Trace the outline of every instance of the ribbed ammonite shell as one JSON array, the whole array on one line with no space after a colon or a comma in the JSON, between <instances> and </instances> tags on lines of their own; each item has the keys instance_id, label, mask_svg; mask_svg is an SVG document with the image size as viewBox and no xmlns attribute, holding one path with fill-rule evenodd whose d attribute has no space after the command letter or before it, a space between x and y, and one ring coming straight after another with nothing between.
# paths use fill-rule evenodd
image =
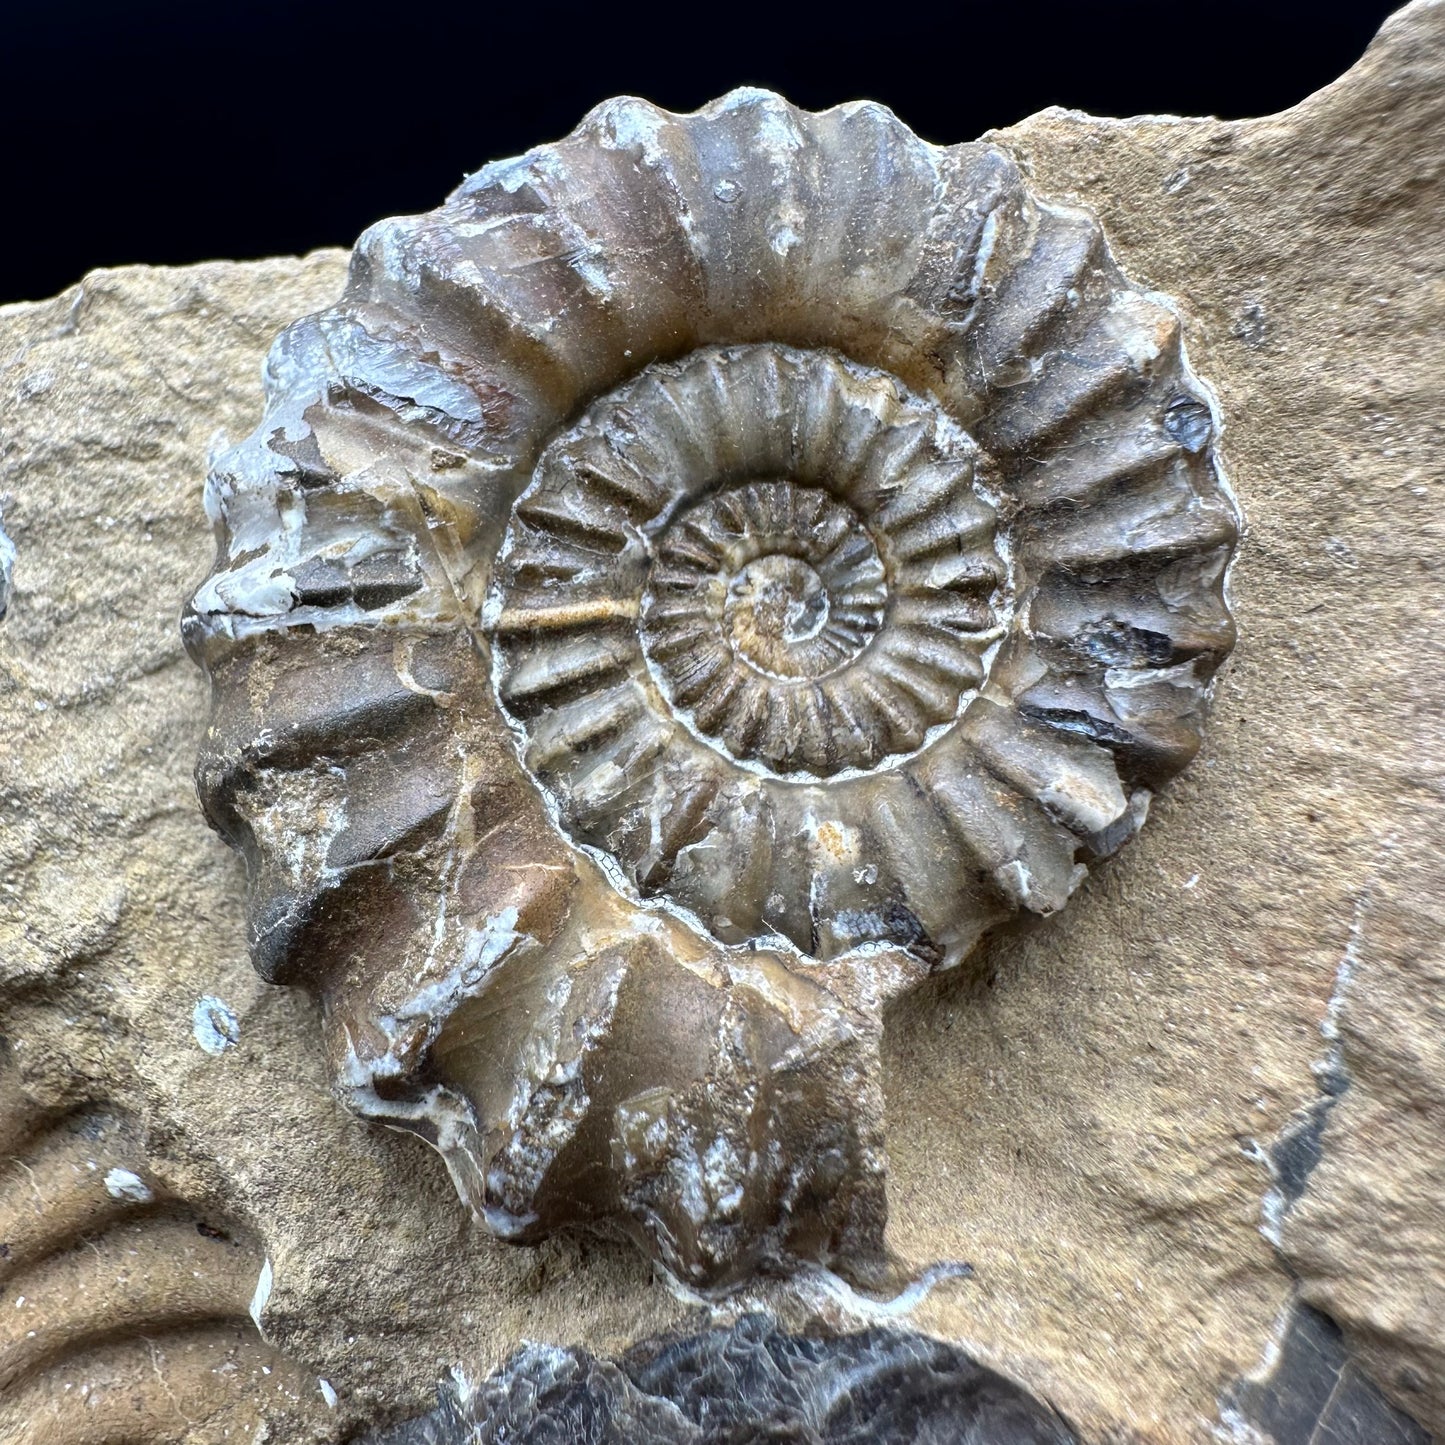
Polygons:
<instances>
[{"instance_id":1,"label":"ribbed ammonite shell","mask_svg":"<svg viewBox=\"0 0 1445 1445\"><path fill-rule=\"evenodd\" d=\"M269 1267L245 1229L179 1198L150 1164L146 1128L123 1112L99 1103L57 1113L28 1100L12 1059L0 1057L0 1279L8 1305L0 1315L0 1440L12 1445L213 1445L269 1439L313 1445L336 1440L335 1420L317 1388L317 1378L258 1334L266 1296L257 1286Z\"/></svg>"},{"instance_id":2,"label":"ribbed ammonite shell","mask_svg":"<svg viewBox=\"0 0 1445 1445\"><path fill-rule=\"evenodd\" d=\"M656 365L598 401L546 448L503 541L485 622L496 648L500 699L525 736L525 764L554 801L569 836L614 860L636 890L687 906L718 939L732 943L778 934L806 953L830 956L872 939L926 944L924 927L908 922L907 871L935 806L906 765L973 700L1011 609L993 507L975 474L979 448L937 405L829 350L758 345L698 349L682 361ZM848 860L883 801L890 811L882 847ZM968 923L969 893L957 892L958 920L940 913L931 938L935 948Z\"/></svg>"},{"instance_id":3,"label":"ribbed ammonite shell","mask_svg":"<svg viewBox=\"0 0 1445 1445\"><path fill-rule=\"evenodd\" d=\"M593 1218L630 1220L670 1269L709 1285L770 1260L876 1255L885 1218L877 1040L885 998L969 953L984 931L1020 910L1048 915L1143 821L1149 794L1195 752L1207 684L1234 637L1223 589L1238 519L1214 459L1214 409L1185 361L1175 309L1121 274L1092 215L1037 199L1008 155L986 144L932 148L873 104L807 115L773 95L746 90L683 118L630 99L603 104L565 141L481 170L434 213L380 223L360 239L340 304L287 330L269 361L267 417L252 438L216 458L208 490L221 556L187 616L188 642L214 678L215 719L198 775L208 813L250 862L252 954L263 973L320 990L339 1082L356 1107L429 1136L479 1214L512 1239Z\"/></svg>"}]
</instances>

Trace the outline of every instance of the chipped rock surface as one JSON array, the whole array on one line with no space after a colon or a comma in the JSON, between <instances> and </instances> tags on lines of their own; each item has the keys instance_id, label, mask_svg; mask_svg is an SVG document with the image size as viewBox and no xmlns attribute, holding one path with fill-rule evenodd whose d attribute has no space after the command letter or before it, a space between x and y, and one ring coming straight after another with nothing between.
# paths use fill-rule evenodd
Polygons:
<instances>
[{"instance_id":1,"label":"chipped rock surface","mask_svg":"<svg viewBox=\"0 0 1445 1445\"><path fill-rule=\"evenodd\" d=\"M1179 300L1192 367L1215 391L1225 423L1219 454L1247 523L1230 587L1240 641L1219 678L1201 754L1155 803L1142 835L1080 886L1063 913L983 943L976 972L931 979L891 1007L884 1036L890 1249L907 1274L953 1259L974 1267L900 1298L899 1313L1051 1399L1089 1442L1301 1441L1351 1390L1408 1443L1445 1432L1445 1143L1440 766L1441 333L1445 318L1441 159L1445 144L1445 5L1409 6L1343 79L1284 115L1246 122L1042 114L994 137L1040 194L1096 213L1128 277ZM273 1420L276 1440L327 1439L419 1415L453 1365L480 1379L526 1338L610 1355L689 1316L630 1245L581 1236L518 1249L487 1237L423 1143L357 1119L334 1099L318 1007L305 992L261 983L246 958L244 870L198 813L190 769L205 726L206 686L181 649L177 612L212 560L200 485L216 428L241 438L259 419L258 367L277 330L340 295L347 257L323 252L301 260L99 272L59 299L0 310L0 523L10 590L0 641L0 1020L11 1078L0 1238L29 1240L0 1306L35 1320L0 1342L0 1371L38 1398L167 1363L135 1347L155 1332L167 1262L216 1248L193 1312L225 1328L168 1336L186 1424L155 1414L174 1439L219 1440L234 1421ZM855 1325L871 1306L827 1275L748 1287L735 1303ZM151 1295L120 1288L122 1244L71 1254L93 1221L143 1232L157 1254ZM1323 1319L1334 1363L1309 1375L1297 1322ZM213 1349L231 1352L234 1397L206 1394ZM77 1311L78 1288L145 1308ZM53 1158L54 1189L37 1202L25 1181ZM475 955L506 946L504 909Z\"/></svg>"}]
</instances>

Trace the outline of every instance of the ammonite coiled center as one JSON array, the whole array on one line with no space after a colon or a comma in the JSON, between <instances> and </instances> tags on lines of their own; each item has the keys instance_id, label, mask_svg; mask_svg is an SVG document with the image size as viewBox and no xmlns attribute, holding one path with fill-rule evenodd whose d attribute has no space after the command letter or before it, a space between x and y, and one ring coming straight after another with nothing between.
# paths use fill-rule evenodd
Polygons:
<instances>
[{"instance_id":1,"label":"ammonite coiled center","mask_svg":"<svg viewBox=\"0 0 1445 1445\"><path fill-rule=\"evenodd\" d=\"M673 710L687 713L696 732L721 744L735 757L757 759L780 773L830 767L816 734L842 715L837 675L857 658L883 625L888 592L884 565L868 528L852 508L823 489L779 481L730 486L687 507L658 537L641 615L643 649ZM843 750L862 757L861 748Z\"/></svg>"},{"instance_id":2,"label":"ammonite coiled center","mask_svg":"<svg viewBox=\"0 0 1445 1445\"><path fill-rule=\"evenodd\" d=\"M821 675L842 655L849 656L849 643L857 639L839 635L835 626L825 634L832 610L828 589L810 563L783 553L769 553L746 565L730 584L725 612L735 651L759 670L777 678Z\"/></svg>"},{"instance_id":3,"label":"ammonite coiled center","mask_svg":"<svg viewBox=\"0 0 1445 1445\"><path fill-rule=\"evenodd\" d=\"M630 98L604 103L567 139L480 169L434 212L380 222L359 239L340 302L287 328L267 361L267 413L249 439L216 455L206 495L221 551L185 618L187 644L212 674L213 713L196 779L210 819L248 857L251 955L263 976L319 990L337 1084L358 1110L415 1130L443 1152L464 1199L498 1234L523 1240L604 1217L642 1232L666 1269L700 1287L738 1282L757 1264L882 1258L886 1214L879 1017L888 1000L1016 914L1049 915L1144 822L1150 797L1197 749L1210 681L1235 638L1224 587L1240 520L1215 461L1215 406L1185 358L1178 311L1121 272L1093 215L1034 196L1014 158L993 145L927 146L882 107L855 103L814 115L750 89L682 117Z\"/></svg>"}]
</instances>

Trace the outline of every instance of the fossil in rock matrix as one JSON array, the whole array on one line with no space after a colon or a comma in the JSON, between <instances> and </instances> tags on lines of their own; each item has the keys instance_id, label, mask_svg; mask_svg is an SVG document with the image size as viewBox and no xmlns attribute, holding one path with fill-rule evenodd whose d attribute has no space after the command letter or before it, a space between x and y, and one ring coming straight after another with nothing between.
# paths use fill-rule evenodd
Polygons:
<instances>
[{"instance_id":1,"label":"fossil in rock matrix","mask_svg":"<svg viewBox=\"0 0 1445 1445\"><path fill-rule=\"evenodd\" d=\"M230 1440L267 1438L268 1425L299 1445L318 1445L333 1438L315 1377L257 1336L255 1316L266 1296L257 1290L265 1262L245 1233L180 1199L148 1168L144 1129L132 1116L103 1103L87 1103L68 1111L35 1105L24 1095L20 1074L0 1041L0 1282L7 1304L0 1316L0 1439L11 1445L222 1445Z\"/></svg>"},{"instance_id":2,"label":"fossil in rock matrix","mask_svg":"<svg viewBox=\"0 0 1445 1445\"><path fill-rule=\"evenodd\" d=\"M872 103L807 114L768 93L742 90L686 117L628 98L600 105L568 139L478 171L434 213L380 222L360 238L341 302L283 332L268 361L266 416L252 437L215 455L206 492L220 553L184 620L188 645L213 679L213 719L197 772L206 813L249 863L251 956L263 976L318 991L336 1084L352 1106L433 1142L465 1199L501 1237L530 1242L562 1226L623 1224L681 1279L705 1289L803 1259L867 1271L883 1252L885 1159L878 1045L886 1000L967 957L987 930L1020 913L1048 915L1145 820L1149 795L1196 751L1209 681L1234 640L1223 584L1239 521L1215 459L1215 410L1184 358L1176 310L1120 273L1091 214L1034 197L1010 156L986 143L934 148Z\"/></svg>"},{"instance_id":3,"label":"fossil in rock matrix","mask_svg":"<svg viewBox=\"0 0 1445 1445\"><path fill-rule=\"evenodd\" d=\"M589 1445L737 1445L741 1442L796 1442L805 1445L1078 1445L1078 1437L1056 1410L949 1344L913 1334L876 1329L850 1335L789 1336L764 1316L748 1314L728 1329L716 1328L688 1337L662 1337L637 1343L617 1362L597 1358L583 1349L534 1344L524 1346L486 1380L460 1387L450 1381L441 1386L438 1408L426 1416L365 1436L356 1445L541 1445L586 1440Z\"/></svg>"}]
</instances>

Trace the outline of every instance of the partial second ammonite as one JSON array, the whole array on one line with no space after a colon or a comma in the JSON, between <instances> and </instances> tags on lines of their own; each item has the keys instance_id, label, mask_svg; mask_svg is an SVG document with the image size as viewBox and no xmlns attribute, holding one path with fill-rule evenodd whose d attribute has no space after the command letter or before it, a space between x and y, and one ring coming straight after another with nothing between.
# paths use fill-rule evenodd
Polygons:
<instances>
[{"instance_id":1,"label":"partial second ammonite","mask_svg":"<svg viewBox=\"0 0 1445 1445\"><path fill-rule=\"evenodd\" d=\"M1239 520L1217 465L1214 403L1186 363L1176 308L1120 271L1093 215L1035 197L1009 155L987 144L929 147L877 105L806 114L767 92L742 91L684 117L630 99L599 106L568 139L478 171L434 213L378 223L359 240L339 304L286 330L268 361L266 417L252 437L216 456L207 492L221 551L186 618L186 641L213 678L214 718L197 774L208 816L248 858L251 955L263 975L319 992L337 1087L358 1110L420 1133L440 1150L462 1195L498 1235L525 1242L578 1223L623 1224L676 1275L705 1288L806 1259L866 1272L884 1254L886 1158L878 1045L886 999L970 955L986 931L1017 913L1052 914L1144 820L1149 798L1197 749L1210 680L1234 640L1224 587Z\"/></svg>"}]
</instances>

